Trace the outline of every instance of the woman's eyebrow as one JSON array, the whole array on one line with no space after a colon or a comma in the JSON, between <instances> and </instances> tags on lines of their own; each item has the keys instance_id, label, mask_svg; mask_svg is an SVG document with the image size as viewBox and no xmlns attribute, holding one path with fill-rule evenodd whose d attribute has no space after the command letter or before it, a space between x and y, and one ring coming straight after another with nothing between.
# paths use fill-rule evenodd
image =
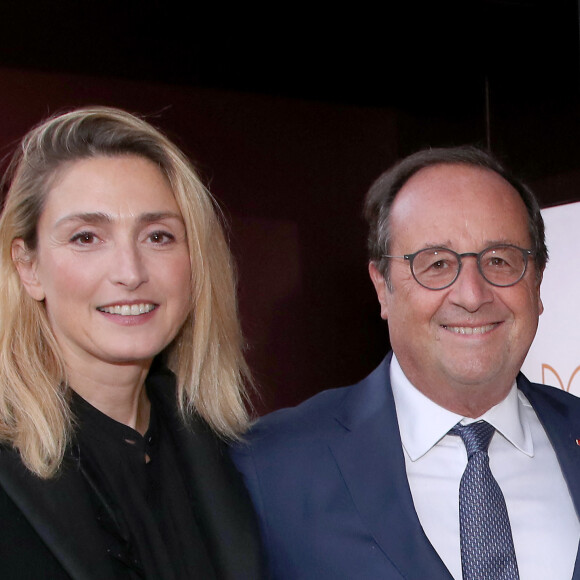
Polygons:
<instances>
[{"instance_id":1,"label":"woman's eyebrow","mask_svg":"<svg viewBox=\"0 0 580 580\"><path fill-rule=\"evenodd\" d=\"M111 215L100 212L80 212L82 213L71 214L60 218L56 223L57 226L70 222L79 222L91 224L113 223L115 220ZM174 212L149 212L139 215L137 221L145 224L152 223L166 219L176 219L182 222L184 221L180 213Z\"/></svg>"},{"instance_id":2,"label":"woman's eyebrow","mask_svg":"<svg viewBox=\"0 0 580 580\"><path fill-rule=\"evenodd\" d=\"M143 214L139 217L138 221L142 223L150 223L167 219L176 219L182 222L184 221L180 213L174 212L149 212Z\"/></svg>"},{"instance_id":3,"label":"woman's eyebrow","mask_svg":"<svg viewBox=\"0 0 580 580\"><path fill-rule=\"evenodd\" d=\"M107 214L100 212L81 212L83 213L70 214L63 217L58 220L55 225L58 226L68 222L80 222L92 224L106 223L110 223L113 221L111 216Z\"/></svg>"}]
</instances>

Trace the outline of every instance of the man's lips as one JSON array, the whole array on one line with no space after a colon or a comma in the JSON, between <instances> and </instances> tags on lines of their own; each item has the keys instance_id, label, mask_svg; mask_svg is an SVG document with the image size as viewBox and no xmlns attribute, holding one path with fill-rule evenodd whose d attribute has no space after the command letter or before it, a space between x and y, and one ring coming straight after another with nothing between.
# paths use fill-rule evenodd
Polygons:
<instances>
[{"instance_id":1,"label":"man's lips","mask_svg":"<svg viewBox=\"0 0 580 580\"><path fill-rule=\"evenodd\" d=\"M97 307L98 311L110 314L114 314L124 316L137 316L148 313L155 309L157 306L156 304L144 302L145 303L123 304L114 304L106 306Z\"/></svg>"},{"instance_id":2,"label":"man's lips","mask_svg":"<svg viewBox=\"0 0 580 580\"><path fill-rule=\"evenodd\" d=\"M461 326L441 325L444 329L456 334L469 335L479 334L480 335L488 333L499 325L499 323L494 323L480 326Z\"/></svg>"}]
</instances>

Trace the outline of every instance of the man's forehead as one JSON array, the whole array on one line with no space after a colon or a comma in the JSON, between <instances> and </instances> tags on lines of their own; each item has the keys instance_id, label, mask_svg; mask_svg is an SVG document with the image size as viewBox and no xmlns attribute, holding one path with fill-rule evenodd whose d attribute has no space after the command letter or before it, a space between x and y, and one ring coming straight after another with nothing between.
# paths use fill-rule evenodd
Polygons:
<instances>
[{"instance_id":1,"label":"man's forehead","mask_svg":"<svg viewBox=\"0 0 580 580\"><path fill-rule=\"evenodd\" d=\"M463 163L439 163L422 168L415 173L404 183L396 197L405 190L428 186L441 186L459 184L466 182L484 182L489 188L504 188L507 190L511 190L519 196L518 192L513 187L509 182L500 175L491 169L485 167Z\"/></svg>"},{"instance_id":2,"label":"man's forehead","mask_svg":"<svg viewBox=\"0 0 580 580\"><path fill-rule=\"evenodd\" d=\"M443 241L463 232L471 234L475 240L482 243L486 240L508 240L514 243L527 245L529 241L527 212L524 202L515 188L500 175L489 169L463 164L439 164L422 169L410 178L401 189L394 200L391 213L391 223L393 238L403 235L418 241L419 237L425 241Z\"/></svg>"},{"instance_id":3,"label":"man's forehead","mask_svg":"<svg viewBox=\"0 0 580 580\"><path fill-rule=\"evenodd\" d=\"M423 204L434 198L443 204L447 199L455 201L460 200L464 203L476 203L489 198L497 202L504 198L507 205L514 205L526 209L520 195L514 187L499 174L490 169L466 164L452 164L442 163L421 169L408 179L396 195L393 206L405 203L418 204Z\"/></svg>"}]
</instances>

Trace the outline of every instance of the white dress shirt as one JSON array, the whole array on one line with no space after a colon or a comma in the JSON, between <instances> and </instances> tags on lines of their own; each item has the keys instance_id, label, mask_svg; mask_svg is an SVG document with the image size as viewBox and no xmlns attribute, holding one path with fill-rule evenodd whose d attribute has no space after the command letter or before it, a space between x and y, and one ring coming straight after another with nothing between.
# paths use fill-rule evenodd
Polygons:
<instances>
[{"instance_id":1,"label":"white dress shirt","mask_svg":"<svg viewBox=\"0 0 580 580\"><path fill-rule=\"evenodd\" d=\"M466 450L461 438L446 433L459 421L467 423L483 418L497 429L489 446L490 467L505 497L521 580L571 580L580 536L580 524L555 453L539 420L530 404L514 384L506 398L477 419L464 418L437 405L413 386L405 376L397 360L393 355L390 375L405 458L407 474L416 511L427 537L455 579L462 580L459 519L459 483L467 463Z\"/></svg>"}]
</instances>

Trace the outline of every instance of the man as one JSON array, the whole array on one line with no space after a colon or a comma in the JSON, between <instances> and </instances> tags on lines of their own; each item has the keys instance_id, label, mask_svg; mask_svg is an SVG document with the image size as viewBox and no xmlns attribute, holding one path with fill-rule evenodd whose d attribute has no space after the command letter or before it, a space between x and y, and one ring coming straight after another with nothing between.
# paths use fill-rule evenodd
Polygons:
<instances>
[{"instance_id":1,"label":"man","mask_svg":"<svg viewBox=\"0 0 580 580\"><path fill-rule=\"evenodd\" d=\"M355 386L323 392L294 409L278 411L262 419L234 453L259 513L271 577L278 579L417 579L580 579L580 564L576 565L580 527L577 510L580 505L580 400L557 389L529 383L519 370L534 337L541 309L540 285L547 258L543 223L537 202L529 190L511 176L488 154L470 147L422 151L402 161L375 182L367 195L365 213L369 226L370 273L389 332L393 351L371 375ZM474 438L485 440L481 447L472 448Z\"/></svg>"}]
</instances>

